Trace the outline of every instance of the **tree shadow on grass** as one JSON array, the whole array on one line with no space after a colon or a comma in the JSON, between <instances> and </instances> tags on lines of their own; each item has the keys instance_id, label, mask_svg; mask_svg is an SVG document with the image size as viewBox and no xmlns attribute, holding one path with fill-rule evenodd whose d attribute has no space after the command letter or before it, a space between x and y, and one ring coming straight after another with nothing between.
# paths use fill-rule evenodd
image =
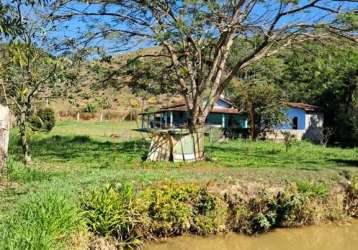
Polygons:
<instances>
[{"instance_id":1,"label":"tree shadow on grass","mask_svg":"<svg viewBox=\"0 0 358 250\"><path fill-rule=\"evenodd\" d=\"M356 167L358 167L358 160L342 159L330 159L329 161L337 163L339 166Z\"/></svg>"},{"instance_id":2,"label":"tree shadow on grass","mask_svg":"<svg viewBox=\"0 0 358 250\"><path fill-rule=\"evenodd\" d=\"M34 158L34 159L54 161L66 161L79 160L85 162L101 161L102 159L112 160L119 157L131 159L136 158L143 155L148 147L148 143L143 140L138 140L118 142L111 142L109 141L103 142L95 140L87 136L59 136L54 136L39 140L33 140L30 144L31 152ZM20 153L20 148L16 151Z\"/></svg>"}]
</instances>

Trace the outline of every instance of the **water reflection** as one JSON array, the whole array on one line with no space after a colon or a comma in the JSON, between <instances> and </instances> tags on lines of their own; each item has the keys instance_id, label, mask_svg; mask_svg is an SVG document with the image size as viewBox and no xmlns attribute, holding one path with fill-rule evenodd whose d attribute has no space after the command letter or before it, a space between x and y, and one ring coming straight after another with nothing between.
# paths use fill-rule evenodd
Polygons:
<instances>
[{"instance_id":1,"label":"water reflection","mask_svg":"<svg viewBox=\"0 0 358 250\"><path fill-rule=\"evenodd\" d=\"M226 250L342 250L358 250L358 221L353 221L350 225L337 225L334 224L293 229L279 229L263 235L250 237L232 233L226 235L209 237L201 237L185 236L169 239L159 242L150 244L144 249L151 250Z\"/></svg>"}]
</instances>

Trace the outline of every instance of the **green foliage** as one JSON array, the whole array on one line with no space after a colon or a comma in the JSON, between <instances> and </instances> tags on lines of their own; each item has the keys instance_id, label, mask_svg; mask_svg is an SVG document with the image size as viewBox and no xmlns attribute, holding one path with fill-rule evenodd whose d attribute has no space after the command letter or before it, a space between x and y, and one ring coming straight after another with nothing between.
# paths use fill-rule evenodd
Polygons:
<instances>
[{"instance_id":1,"label":"green foliage","mask_svg":"<svg viewBox=\"0 0 358 250\"><path fill-rule=\"evenodd\" d=\"M66 245L66 241L75 233L82 229L82 220L79 212L73 202L56 192L50 191L46 191L32 195L23 202L14 212L9 214L0 226L0 249L31 249L35 250L42 249L61 249Z\"/></svg>"},{"instance_id":2,"label":"green foliage","mask_svg":"<svg viewBox=\"0 0 358 250\"><path fill-rule=\"evenodd\" d=\"M284 142L283 140L285 147L285 151L288 152L289 148L291 148L293 144L295 141L295 136L288 131L282 131L284 132L280 132L282 133L284 137Z\"/></svg>"},{"instance_id":3,"label":"green foliage","mask_svg":"<svg viewBox=\"0 0 358 250\"><path fill-rule=\"evenodd\" d=\"M358 114L358 52L357 47L348 43L342 43L338 44L333 42L329 44L311 43L304 44L303 48L299 48L282 53L281 57L283 60L283 74L276 76L276 82L287 94L291 101L305 102L318 105L322 107L325 115L325 126L332 127L335 132L332 140L337 140L346 144L356 144L358 140L357 134Z\"/></svg>"},{"instance_id":4,"label":"green foliage","mask_svg":"<svg viewBox=\"0 0 358 250\"><path fill-rule=\"evenodd\" d=\"M49 108L45 108L43 109L39 109L36 114L31 117L30 120L30 125L31 129L35 131L39 131L50 132L53 128L55 125L56 121L55 117L55 113L53 109Z\"/></svg>"},{"instance_id":5,"label":"green foliage","mask_svg":"<svg viewBox=\"0 0 358 250\"><path fill-rule=\"evenodd\" d=\"M134 231L135 226L138 222L139 215L136 207L134 203L135 195L133 187L127 184L120 184L118 185L108 185L103 188L93 190L85 195L81 202L81 207L84 212L84 216L86 220L86 223L90 231L101 236L111 236L121 241L126 242L129 244L136 244L140 243L138 236Z\"/></svg>"},{"instance_id":6,"label":"green foliage","mask_svg":"<svg viewBox=\"0 0 358 250\"><path fill-rule=\"evenodd\" d=\"M280 192L275 196L262 192L257 195L252 197L248 201L239 197L228 200L230 217L229 218L229 222L234 231L241 232L248 234L254 234L266 232L276 227L292 227L301 225L312 224L317 215L315 213L315 204L313 200L310 200L308 196L300 193L286 191L284 192Z\"/></svg>"},{"instance_id":7,"label":"green foliage","mask_svg":"<svg viewBox=\"0 0 358 250\"><path fill-rule=\"evenodd\" d=\"M297 181L296 183L298 192L302 193L310 197L316 197L325 198L327 197L329 192L328 188L326 184L322 182L302 181Z\"/></svg>"},{"instance_id":8,"label":"green foliage","mask_svg":"<svg viewBox=\"0 0 358 250\"><path fill-rule=\"evenodd\" d=\"M349 215L354 217L358 217L358 176L353 176L349 182L346 186L346 195L344 201L345 209Z\"/></svg>"},{"instance_id":9,"label":"green foliage","mask_svg":"<svg viewBox=\"0 0 358 250\"><path fill-rule=\"evenodd\" d=\"M237 106L244 110L247 114L249 122L250 133L252 139L256 139L259 136L265 137L265 133L271 131L275 126L283 123L286 119L285 113L287 112L284 104L285 98L284 94L276 85L258 80L254 77L243 78L243 83L240 83L232 87L231 95L235 94L234 99Z\"/></svg>"},{"instance_id":10,"label":"green foliage","mask_svg":"<svg viewBox=\"0 0 358 250\"><path fill-rule=\"evenodd\" d=\"M209 193L207 189L192 185L167 184L162 186L150 188L144 191L142 198L145 205L148 212L148 216L151 222L151 229L154 235L160 236L179 235L188 232L192 232L203 235L223 230L225 227L226 214L225 205L219 197Z\"/></svg>"},{"instance_id":11,"label":"green foliage","mask_svg":"<svg viewBox=\"0 0 358 250\"><path fill-rule=\"evenodd\" d=\"M12 157L7 160L6 167L6 174L9 180L12 181L28 182L37 181L49 180L53 174L28 167L22 163L20 162L15 161Z\"/></svg>"},{"instance_id":12,"label":"green foliage","mask_svg":"<svg viewBox=\"0 0 358 250\"><path fill-rule=\"evenodd\" d=\"M96 105L89 103L83 108L83 110L84 112L89 113L95 113L97 109Z\"/></svg>"}]
</instances>

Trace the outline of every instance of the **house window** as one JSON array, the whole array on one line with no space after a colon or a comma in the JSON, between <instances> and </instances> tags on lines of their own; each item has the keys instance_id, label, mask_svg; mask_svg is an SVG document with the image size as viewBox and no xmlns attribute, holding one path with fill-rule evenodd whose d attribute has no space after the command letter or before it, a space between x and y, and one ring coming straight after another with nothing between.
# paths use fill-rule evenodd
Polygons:
<instances>
[{"instance_id":1,"label":"house window","mask_svg":"<svg viewBox=\"0 0 358 250\"><path fill-rule=\"evenodd\" d=\"M292 121L292 129L297 130L298 128L298 117L294 117Z\"/></svg>"}]
</instances>

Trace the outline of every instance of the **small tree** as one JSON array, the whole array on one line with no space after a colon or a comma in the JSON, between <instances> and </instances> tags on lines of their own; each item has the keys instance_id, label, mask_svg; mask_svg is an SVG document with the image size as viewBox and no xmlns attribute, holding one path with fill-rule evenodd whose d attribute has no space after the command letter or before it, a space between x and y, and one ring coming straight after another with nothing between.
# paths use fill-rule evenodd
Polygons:
<instances>
[{"instance_id":1,"label":"small tree","mask_svg":"<svg viewBox=\"0 0 358 250\"><path fill-rule=\"evenodd\" d=\"M253 82L247 82L240 83L233 88L236 93L237 93L235 99L238 106L248 114L249 127L251 140L255 140L261 134L264 138L266 133L273 129L275 125L280 124L286 120L285 115L286 111L284 103L285 99L281 90L279 89L273 84L257 82L254 79Z\"/></svg>"},{"instance_id":2,"label":"small tree","mask_svg":"<svg viewBox=\"0 0 358 250\"><path fill-rule=\"evenodd\" d=\"M329 127L326 127L322 129L319 132L319 136L320 144L324 146L325 147L326 147L329 141L329 140L334 133L335 132L333 128Z\"/></svg>"},{"instance_id":3,"label":"small tree","mask_svg":"<svg viewBox=\"0 0 358 250\"><path fill-rule=\"evenodd\" d=\"M21 34L15 37L13 42L3 46L0 61L0 74L3 96L0 101L7 104L16 118L16 122L19 129L20 139L23 155L23 159L26 164L31 162L31 159L28 140L28 136L31 126L31 118L35 113L35 102L42 99L44 92L47 98L59 86L61 81L66 79L65 69L71 63L65 58L57 58L51 55L44 50L48 41L46 34L44 32L45 22L36 22L35 13L28 10L29 16L21 19L22 30ZM19 11L24 10L20 7Z\"/></svg>"},{"instance_id":4,"label":"small tree","mask_svg":"<svg viewBox=\"0 0 358 250\"><path fill-rule=\"evenodd\" d=\"M284 138L285 151L288 152L289 148L292 147L292 146L295 141L295 136L288 131L282 131L284 132L280 132L283 134Z\"/></svg>"}]
</instances>

